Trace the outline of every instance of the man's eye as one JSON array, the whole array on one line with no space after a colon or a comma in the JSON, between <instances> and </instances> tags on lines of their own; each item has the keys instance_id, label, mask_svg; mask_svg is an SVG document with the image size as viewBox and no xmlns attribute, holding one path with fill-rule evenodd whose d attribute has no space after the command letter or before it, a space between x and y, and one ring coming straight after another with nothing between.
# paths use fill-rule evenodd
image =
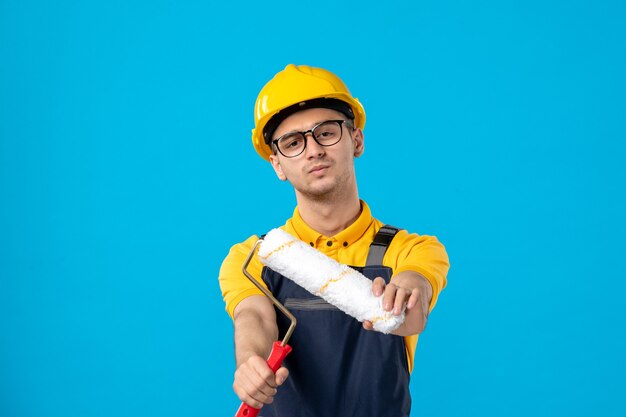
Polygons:
<instances>
[{"instance_id":1,"label":"man's eye","mask_svg":"<svg viewBox=\"0 0 626 417\"><path fill-rule=\"evenodd\" d=\"M281 146L285 149L296 148L302 145L302 138L297 136L294 137L283 138L285 139L281 141Z\"/></svg>"},{"instance_id":2,"label":"man's eye","mask_svg":"<svg viewBox=\"0 0 626 417\"><path fill-rule=\"evenodd\" d=\"M336 132L332 130L325 130L318 132L317 137L321 139L330 139L336 136Z\"/></svg>"}]
</instances>

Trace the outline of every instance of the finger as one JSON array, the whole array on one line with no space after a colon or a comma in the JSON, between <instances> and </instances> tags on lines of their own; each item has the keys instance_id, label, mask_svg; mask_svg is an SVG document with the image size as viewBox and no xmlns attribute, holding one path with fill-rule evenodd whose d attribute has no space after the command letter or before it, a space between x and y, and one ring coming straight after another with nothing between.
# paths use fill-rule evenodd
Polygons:
<instances>
[{"instance_id":1,"label":"finger","mask_svg":"<svg viewBox=\"0 0 626 417\"><path fill-rule=\"evenodd\" d=\"M386 286L383 297L383 309L386 311L391 311L394 305L394 301L396 297L396 293L398 289L398 287L391 283L390 284Z\"/></svg>"},{"instance_id":2,"label":"finger","mask_svg":"<svg viewBox=\"0 0 626 417\"><path fill-rule=\"evenodd\" d=\"M413 289L410 295L409 299L407 303L407 309L410 309L416 306L419 300L420 292L418 288L414 288L416 289Z\"/></svg>"},{"instance_id":3,"label":"finger","mask_svg":"<svg viewBox=\"0 0 626 417\"><path fill-rule=\"evenodd\" d=\"M276 393L276 384L274 374L265 361L259 357L251 357L246 363L242 364L236 372L236 380L239 381L241 388L248 396L257 401L268 403Z\"/></svg>"},{"instance_id":4,"label":"finger","mask_svg":"<svg viewBox=\"0 0 626 417\"><path fill-rule=\"evenodd\" d=\"M264 405L261 402L256 400L249 395L248 394L242 387L236 384L233 384L233 388L236 394L240 400L241 401L251 407L258 409L259 409Z\"/></svg>"},{"instance_id":5,"label":"finger","mask_svg":"<svg viewBox=\"0 0 626 417\"><path fill-rule=\"evenodd\" d=\"M273 397L276 393L276 380L275 375L266 363L264 361L264 366L260 367L250 374L250 380L253 384L259 394L268 397Z\"/></svg>"},{"instance_id":6,"label":"finger","mask_svg":"<svg viewBox=\"0 0 626 417\"><path fill-rule=\"evenodd\" d=\"M289 375L289 372L287 368L283 367L282 367L277 370L276 375L276 382L277 386L279 386L283 384Z\"/></svg>"},{"instance_id":7,"label":"finger","mask_svg":"<svg viewBox=\"0 0 626 417\"><path fill-rule=\"evenodd\" d=\"M272 401L272 397L267 396L259 392L257 388L246 373L240 372L233 385L233 389L241 401L255 408L261 408L264 404Z\"/></svg>"},{"instance_id":8,"label":"finger","mask_svg":"<svg viewBox=\"0 0 626 417\"><path fill-rule=\"evenodd\" d=\"M363 323L363 328L367 330L371 330L373 329L373 325L371 321L365 320Z\"/></svg>"},{"instance_id":9,"label":"finger","mask_svg":"<svg viewBox=\"0 0 626 417\"><path fill-rule=\"evenodd\" d=\"M372 292L374 296L378 297L383 294L383 292L385 289L386 284L383 278L379 277L378 277L373 280L372 285Z\"/></svg>"},{"instance_id":10,"label":"finger","mask_svg":"<svg viewBox=\"0 0 626 417\"><path fill-rule=\"evenodd\" d=\"M276 387L275 379L275 375L267 363L267 361L259 356L256 356L249 359L248 363L254 373L267 385L274 388Z\"/></svg>"},{"instance_id":11,"label":"finger","mask_svg":"<svg viewBox=\"0 0 626 417\"><path fill-rule=\"evenodd\" d=\"M398 287L397 288L396 293L394 301L393 312L394 315L400 315L403 309L407 299L408 294L406 289Z\"/></svg>"},{"instance_id":12,"label":"finger","mask_svg":"<svg viewBox=\"0 0 626 417\"><path fill-rule=\"evenodd\" d=\"M252 376L248 382L244 387L247 393L251 399L260 403L264 404L268 404L273 401L273 397L277 392L276 388L267 385L264 380L260 379L257 374L256 377Z\"/></svg>"}]
</instances>

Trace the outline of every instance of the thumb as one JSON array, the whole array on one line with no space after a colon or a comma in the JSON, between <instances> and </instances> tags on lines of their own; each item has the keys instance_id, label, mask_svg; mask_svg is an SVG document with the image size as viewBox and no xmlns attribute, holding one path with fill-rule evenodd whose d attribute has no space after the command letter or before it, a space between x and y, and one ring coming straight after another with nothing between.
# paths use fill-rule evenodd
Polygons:
<instances>
[{"instance_id":1,"label":"thumb","mask_svg":"<svg viewBox=\"0 0 626 417\"><path fill-rule=\"evenodd\" d=\"M276 382L277 386L278 386L282 385L287 378L289 374L289 372L286 367L282 367L277 370L276 374Z\"/></svg>"},{"instance_id":2,"label":"thumb","mask_svg":"<svg viewBox=\"0 0 626 417\"><path fill-rule=\"evenodd\" d=\"M372 285L372 292L375 297L378 297L382 295L384 291L386 284L385 280L381 277L377 277L373 280Z\"/></svg>"}]
</instances>

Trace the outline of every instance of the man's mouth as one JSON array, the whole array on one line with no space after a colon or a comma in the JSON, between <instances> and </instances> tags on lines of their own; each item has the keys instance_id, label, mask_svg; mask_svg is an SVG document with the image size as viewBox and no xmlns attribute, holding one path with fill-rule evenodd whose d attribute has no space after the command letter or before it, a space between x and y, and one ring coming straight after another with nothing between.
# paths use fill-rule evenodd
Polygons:
<instances>
[{"instance_id":1,"label":"man's mouth","mask_svg":"<svg viewBox=\"0 0 626 417\"><path fill-rule=\"evenodd\" d=\"M327 165L319 164L321 165L316 165L312 167L309 171L309 173L315 174L324 172L329 166Z\"/></svg>"}]
</instances>

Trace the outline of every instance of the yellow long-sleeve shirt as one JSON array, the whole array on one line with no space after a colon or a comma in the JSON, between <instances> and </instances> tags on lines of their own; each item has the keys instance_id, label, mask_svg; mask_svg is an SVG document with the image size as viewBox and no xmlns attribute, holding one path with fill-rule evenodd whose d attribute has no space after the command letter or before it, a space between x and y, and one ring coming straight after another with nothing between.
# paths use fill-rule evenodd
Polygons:
<instances>
[{"instance_id":1,"label":"yellow long-sleeve shirt","mask_svg":"<svg viewBox=\"0 0 626 417\"><path fill-rule=\"evenodd\" d=\"M280 228L308 243L328 256L341 263L354 266L365 266L369 247L378 231L384 224L373 217L367 204L361 201L362 211L356 221L347 228L334 236L328 237L317 232L308 226L301 217L296 206L293 216ZM402 229L396 235L383 258L383 265L392 268L394 274L409 270L419 273L430 282L433 292L430 309L434 308L440 293L446 285L446 278L449 267L448 257L443 245L434 236L411 234ZM228 314L232 317L237 304L250 295L263 295L242 273L242 265L258 237L254 234L244 242L234 245L220 268L219 281ZM409 371L413 369L414 355L419 335L405 336L405 342ZM261 273L264 265L254 256L247 270L262 284Z\"/></svg>"}]
</instances>

